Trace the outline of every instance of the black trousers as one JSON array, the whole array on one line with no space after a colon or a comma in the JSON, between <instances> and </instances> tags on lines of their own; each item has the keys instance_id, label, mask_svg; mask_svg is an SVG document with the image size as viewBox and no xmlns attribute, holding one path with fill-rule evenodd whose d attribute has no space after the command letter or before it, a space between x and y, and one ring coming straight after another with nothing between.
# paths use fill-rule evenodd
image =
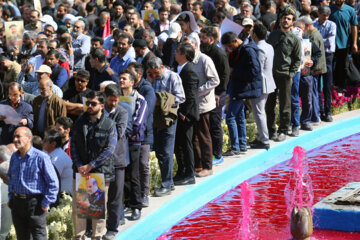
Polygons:
<instances>
[{"instance_id":1,"label":"black trousers","mask_svg":"<svg viewBox=\"0 0 360 240\"><path fill-rule=\"evenodd\" d=\"M116 232L118 231L117 229L119 225L124 210L123 207L123 194L124 184L125 168L115 168L115 179L112 183L111 181L109 188L108 193L107 212L108 210L107 229L108 231L112 231Z\"/></svg>"},{"instance_id":2,"label":"black trousers","mask_svg":"<svg viewBox=\"0 0 360 240\"><path fill-rule=\"evenodd\" d=\"M318 87L319 91L319 101L320 111L321 115L331 115L331 98L333 82L333 58L334 54L332 53L326 53L326 57L327 73L323 74L323 88L322 90L324 97L322 97L321 90L321 85L319 81ZM319 80L320 81L320 77Z\"/></svg>"},{"instance_id":3,"label":"black trousers","mask_svg":"<svg viewBox=\"0 0 360 240\"><path fill-rule=\"evenodd\" d=\"M125 174L125 188L124 186L125 194L125 206L134 209L142 209L141 187L140 182L140 168L139 164L140 158L140 149L141 145L129 145L130 160L130 164L126 167Z\"/></svg>"},{"instance_id":4,"label":"black trousers","mask_svg":"<svg viewBox=\"0 0 360 240\"><path fill-rule=\"evenodd\" d=\"M220 158L222 157L223 137L223 133L221 124L222 122L222 109L225 104L226 94L226 92L224 92L220 94L219 105L215 109L210 112L210 132L212 140L213 149L213 153L215 157L219 159Z\"/></svg>"},{"instance_id":5,"label":"black trousers","mask_svg":"<svg viewBox=\"0 0 360 240\"><path fill-rule=\"evenodd\" d=\"M302 125L305 124L310 124L313 110L312 99L313 95L312 92L314 81L318 81L313 76L309 75L310 76L301 76L300 80L299 89L299 96L301 97L302 105L302 110L300 118L300 122Z\"/></svg>"},{"instance_id":6,"label":"black trousers","mask_svg":"<svg viewBox=\"0 0 360 240\"><path fill-rule=\"evenodd\" d=\"M176 156L176 160L178 164L178 170L176 175L181 178L186 177L193 177L195 173L194 165L195 165L194 159L193 142L192 144L193 134L193 122L185 120L185 121L179 119L178 121L175 138L175 147L174 151Z\"/></svg>"},{"instance_id":7,"label":"black trousers","mask_svg":"<svg viewBox=\"0 0 360 240\"><path fill-rule=\"evenodd\" d=\"M335 63L334 78L334 85L341 88L345 88L346 83L345 80L346 78L344 77L345 75L346 62L346 58L348 54L348 49L346 48L344 49L336 49L335 54L335 59L336 65Z\"/></svg>"},{"instance_id":8,"label":"black trousers","mask_svg":"<svg viewBox=\"0 0 360 240\"><path fill-rule=\"evenodd\" d=\"M267 117L267 124L270 135L276 132L275 121L275 115L277 94L279 96L280 122L278 133L287 133L289 127L291 122L291 97L292 79L288 76L274 76L275 83L277 87L274 93L269 94L266 104L265 108Z\"/></svg>"},{"instance_id":9,"label":"black trousers","mask_svg":"<svg viewBox=\"0 0 360 240\"><path fill-rule=\"evenodd\" d=\"M13 222L18 240L27 240L31 239L36 240L47 240L46 227L46 212L43 211L41 207L41 202L44 196L39 196L26 199L21 199L13 196L9 203L11 211Z\"/></svg>"}]
</instances>

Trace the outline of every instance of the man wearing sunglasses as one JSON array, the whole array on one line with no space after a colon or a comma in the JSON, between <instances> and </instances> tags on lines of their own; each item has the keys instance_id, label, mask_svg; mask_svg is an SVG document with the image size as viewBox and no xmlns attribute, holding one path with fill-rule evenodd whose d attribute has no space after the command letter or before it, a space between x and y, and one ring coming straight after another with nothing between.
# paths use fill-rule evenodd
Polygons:
<instances>
[{"instance_id":1,"label":"man wearing sunglasses","mask_svg":"<svg viewBox=\"0 0 360 240\"><path fill-rule=\"evenodd\" d=\"M117 133L115 123L114 121L106 117L103 113L105 98L101 92L91 91L86 96L87 100L86 102L87 110L76 122L73 130L71 149L71 156L72 156L74 172L80 173L81 176L89 178L89 173L103 173L105 178L105 195L107 196L110 183L115 180L114 163L114 153L117 142ZM78 218L76 213L73 216L73 220L75 228L75 239L81 239L85 233L86 227L86 219ZM105 219L92 219L92 239L97 239L101 237L106 225ZM73 209L76 209L76 202L74 201ZM107 198L105 202L105 208L107 203ZM76 188L74 184L72 188ZM75 192L75 194L75 200L77 197Z\"/></svg>"}]
</instances>

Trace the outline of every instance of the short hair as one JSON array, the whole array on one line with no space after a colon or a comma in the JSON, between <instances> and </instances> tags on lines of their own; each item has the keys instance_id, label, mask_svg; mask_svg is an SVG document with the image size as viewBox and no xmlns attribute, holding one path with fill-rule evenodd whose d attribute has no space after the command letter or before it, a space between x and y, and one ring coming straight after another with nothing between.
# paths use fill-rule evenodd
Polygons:
<instances>
[{"instance_id":1,"label":"short hair","mask_svg":"<svg viewBox=\"0 0 360 240\"><path fill-rule=\"evenodd\" d=\"M164 12L168 12L168 10L164 7L163 6L158 9L158 13Z\"/></svg>"},{"instance_id":2,"label":"short hair","mask_svg":"<svg viewBox=\"0 0 360 240\"><path fill-rule=\"evenodd\" d=\"M104 39L100 37L96 36L91 39L91 43L96 42L100 42L100 45L103 45L104 41Z\"/></svg>"},{"instance_id":3,"label":"short hair","mask_svg":"<svg viewBox=\"0 0 360 240\"><path fill-rule=\"evenodd\" d=\"M181 54L185 54L186 55L186 59L191 62L194 59L195 55L195 51L192 45L188 43L184 42L180 43L177 49Z\"/></svg>"},{"instance_id":4,"label":"short hair","mask_svg":"<svg viewBox=\"0 0 360 240\"><path fill-rule=\"evenodd\" d=\"M292 7L288 6L286 7L285 8L281 14L280 17L281 18L288 15L292 15L293 16L293 20L296 21L296 13L294 9Z\"/></svg>"},{"instance_id":5,"label":"short hair","mask_svg":"<svg viewBox=\"0 0 360 240\"><path fill-rule=\"evenodd\" d=\"M100 103L100 104L104 104L105 100L104 94L102 92L98 91L91 91L87 93L86 96L87 99L91 99L98 98L98 99Z\"/></svg>"},{"instance_id":6,"label":"short hair","mask_svg":"<svg viewBox=\"0 0 360 240\"><path fill-rule=\"evenodd\" d=\"M11 82L9 85L8 89L10 90L11 89L16 88L21 92L23 90L22 85L17 82Z\"/></svg>"},{"instance_id":7,"label":"short hair","mask_svg":"<svg viewBox=\"0 0 360 240\"><path fill-rule=\"evenodd\" d=\"M99 85L100 89L105 88L109 85L116 85L116 83L115 82L110 80L108 80L101 82Z\"/></svg>"},{"instance_id":8,"label":"short hair","mask_svg":"<svg viewBox=\"0 0 360 240\"><path fill-rule=\"evenodd\" d=\"M106 86L104 92L106 97L114 96L117 97L121 96L121 92L119 88L116 84L110 84Z\"/></svg>"},{"instance_id":9,"label":"short hair","mask_svg":"<svg viewBox=\"0 0 360 240\"><path fill-rule=\"evenodd\" d=\"M250 4L246 4L241 8L245 9L243 8L250 8L250 11L253 12L253 6Z\"/></svg>"},{"instance_id":10,"label":"short hair","mask_svg":"<svg viewBox=\"0 0 360 240\"><path fill-rule=\"evenodd\" d=\"M29 39L36 40L37 36L37 33L34 31L25 31L24 34L25 37L26 35Z\"/></svg>"},{"instance_id":11,"label":"short hair","mask_svg":"<svg viewBox=\"0 0 360 240\"><path fill-rule=\"evenodd\" d=\"M323 14L331 15L329 14L331 14L331 10L329 6L325 6L325 5L323 6L319 6L318 9L318 13Z\"/></svg>"},{"instance_id":12,"label":"short hair","mask_svg":"<svg viewBox=\"0 0 360 240\"><path fill-rule=\"evenodd\" d=\"M151 39L154 39L156 36L155 31L152 29L146 29L143 31L143 35L144 33L148 33Z\"/></svg>"},{"instance_id":13,"label":"short hair","mask_svg":"<svg viewBox=\"0 0 360 240\"><path fill-rule=\"evenodd\" d=\"M40 44L45 43L46 47L48 47L49 40L46 38L42 38L40 39L39 39L38 43Z\"/></svg>"},{"instance_id":14,"label":"short hair","mask_svg":"<svg viewBox=\"0 0 360 240\"><path fill-rule=\"evenodd\" d=\"M131 25L129 24L125 24L124 28L125 26L129 26L130 28L130 30L133 34L135 32L135 28ZM119 36L120 36L122 32L120 32Z\"/></svg>"},{"instance_id":15,"label":"short hair","mask_svg":"<svg viewBox=\"0 0 360 240\"><path fill-rule=\"evenodd\" d=\"M119 38L123 38L128 39L128 44L132 44L133 43L133 39L132 36L127 33L121 33L119 37Z\"/></svg>"},{"instance_id":16,"label":"short hair","mask_svg":"<svg viewBox=\"0 0 360 240\"><path fill-rule=\"evenodd\" d=\"M235 33L231 32L226 32L226 33L222 35L221 39L221 43L224 44L231 44L237 37L237 35Z\"/></svg>"},{"instance_id":17,"label":"short hair","mask_svg":"<svg viewBox=\"0 0 360 240\"><path fill-rule=\"evenodd\" d=\"M193 7L198 6L199 6L200 9L203 10L203 2L197 1L192 4Z\"/></svg>"},{"instance_id":18,"label":"short hair","mask_svg":"<svg viewBox=\"0 0 360 240\"><path fill-rule=\"evenodd\" d=\"M208 26L206 27L205 27L201 29L201 33L202 33L209 37L213 37L216 40L218 38L218 34L217 30L213 27L212 26Z\"/></svg>"},{"instance_id":19,"label":"short hair","mask_svg":"<svg viewBox=\"0 0 360 240\"><path fill-rule=\"evenodd\" d=\"M5 145L0 145L0 158L1 158L3 162L10 161L11 155L12 155L12 151Z\"/></svg>"},{"instance_id":20,"label":"short hair","mask_svg":"<svg viewBox=\"0 0 360 240\"><path fill-rule=\"evenodd\" d=\"M123 1L118 0L114 2L113 7L120 6L124 9L125 7L125 5Z\"/></svg>"},{"instance_id":21,"label":"short hair","mask_svg":"<svg viewBox=\"0 0 360 240\"><path fill-rule=\"evenodd\" d=\"M163 64L162 60L160 59L162 58L156 57L155 56L150 58L149 59L147 63L148 70L149 69L160 69Z\"/></svg>"},{"instance_id":22,"label":"short hair","mask_svg":"<svg viewBox=\"0 0 360 240\"><path fill-rule=\"evenodd\" d=\"M128 64L128 68L131 67L133 67L135 69L136 73L143 73L144 69L143 65L137 62L132 62Z\"/></svg>"},{"instance_id":23,"label":"short hair","mask_svg":"<svg viewBox=\"0 0 360 240\"><path fill-rule=\"evenodd\" d=\"M301 22L305 25L313 25L313 23L312 19L308 16L303 16L299 18L297 22Z\"/></svg>"},{"instance_id":24,"label":"short hair","mask_svg":"<svg viewBox=\"0 0 360 240\"><path fill-rule=\"evenodd\" d=\"M261 0L260 3L261 7L262 5L265 10L269 10L271 7L271 2L273 1L267 0Z\"/></svg>"},{"instance_id":25,"label":"short hair","mask_svg":"<svg viewBox=\"0 0 360 240\"><path fill-rule=\"evenodd\" d=\"M66 12L68 11L66 6L64 5L66 4L60 3L57 8L64 7Z\"/></svg>"},{"instance_id":26,"label":"short hair","mask_svg":"<svg viewBox=\"0 0 360 240\"><path fill-rule=\"evenodd\" d=\"M56 59L59 59L60 58L60 54L59 51L53 49L49 51L48 50L47 56L54 55Z\"/></svg>"},{"instance_id":27,"label":"short hair","mask_svg":"<svg viewBox=\"0 0 360 240\"><path fill-rule=\"evenodd\" d=\"M83 77L87 79L88 81L90 79L90 75L89 71L82 69L78 71L76 75L77 76Z\"/></svg>"},{"instance_id":28,"label":"short hair","mask_svg":"<svg viewBox=\"0 0 360 240\"><path fill-rule=\"evenodd\" d=\"M96 5L95 3L91 2L90 2L86 4L86 8L85 8L87 12L91 12L95 9Z\"/></svg>"},{"instance_id":29,"label":"short hair","mask_svg":"<svg viewBox=\"0 0 360 240\"><path fill-rule=\"evenodd\" d=\"M188 14L184 13L182 14L178 17L176 21L190 22L190 18Z\"/></svg>"},{"instance_id":30,"label":"short hair","mask_svg":"<svg viewBox=\"0 0 360 240\"><path fill-rule=\"evenodd\" d=\"M71 118L65 117L60 117L56 118L55 124L56 123L57 123L63 126L64 129L69 129L69 128L71 129L73 125L73 120Z\"/></svg>"},{"instance_id":31,"label":"short hair","mask_svg":"<svg viewBox=\"0 0 360 240\"><path fill-rule=\"evenodd\" d=\"M57 39L53 39L48 41L50 42L48 43L52 43L55 42L56 46L56 48L59 48L60 46L60 41Z\"/></svg>"},{"instance_id":32,"label":"short hair","mask_svg":"<svg viewBox=\"0 0 360 240\"><path fill-rule=\"evenodd\" d=\"M50 130L46 130L45 133L47 139L49 143L51 143L55 142L56 144L56 148L61 147L62 143L62 137L61 135L57 130L53 129L48 129Z\"/></svg>"},{"instance_id":33,"label":"short hair","mask_svg":"<svg viewBox=\"0 0 360 240\"><path fill-rule=\"evenodd\" d=\"M30 13L35 12L36 12L39 18L40 16L40 12L37 10L34 9L30 11L32 12Z\"/></svg>"},{"instance_id":34,"label":"short hair","mask_svg":"<svg viewBox=\"0 0 360 240\"><path fill-rule=\"evenodd\" d=\"M96 49L92 49L90 53L90 54L93 58L97 58L100 63L105 63L106 61L106 55L103 49L97 48Z\"/></svg>"},{"instance_id":35,"label":"short hair","mask_svg":"<svg viewBox=\"0 0 360 240\"><path fill-rule=\"evenodd\" d=\"M254 32L259 40L265 40L267 35L267 28L261 23L256 23L254 26L253 32Z\"/></svg>"},{"instance_id":36,"label":"short hair","mask_svg":"<svg viewBox=\"0 0 360 240\"><path fill-rule=\"evenodd\" d=\"M120 76L123 74L129 74L130 80L130 81L135 82L136 82L137 79L135 74L130 70L128 69L123 69L125 70L121 71Z\"/></svg>"},{"instance_id":37,"label":"short hair","mask_svg":"<svg viewBox=\"0 0 360 240\"><path fill-rule=\"evenodd\" d=\"M82 20L79 20L75 21L75 23L78 22L80 22L82 26L83 29L85 29L85 22Z\"/></svg>"},{"instance_id":38,"label":"short hair","mask_svg":"<svg viewBox=\"0 0 360 240\"><path fill-rule=\"evenodd\" d=\"M39 150L42 150L43 148L42 142L42 138L40 136L36 135L34 135L32 139L32 143L33 147Z\"/></svg>"}]
</instances>

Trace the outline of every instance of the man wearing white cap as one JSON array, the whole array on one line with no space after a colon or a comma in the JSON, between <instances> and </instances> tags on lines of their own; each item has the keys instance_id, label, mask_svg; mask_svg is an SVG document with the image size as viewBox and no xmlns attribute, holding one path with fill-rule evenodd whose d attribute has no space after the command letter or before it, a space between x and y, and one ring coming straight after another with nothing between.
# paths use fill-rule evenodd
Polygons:
<instances>
[{"instance_id":1,"label":"man wearing white cap","mask_svg":"<svg viewBox=\"0 0 360 240\"><path fill-rule=\"evenodd\" d=\"M244 18L242 22L243 29L241 33L239 34L239 38L240 38L246 46L251 39L251 34L253 29L254 23L252 19L250 18Z\"/></svg>"},{"instance_id":2,"label":"man wearing white cap","mask_svg":"<svg viewBox=\"0 0 360 240\"><path fill-rule=\"evenodd\" d=\"M162 50L163 54L162 60L164 65L169 67L170 69L174 69L177 65L176 61L175 60L175 52L179 43L180 43L182 36L182 32L181 27L177 22L173 22L170 26L169 31L169 35L164 45Z\"/></svg>"}]
</instances>

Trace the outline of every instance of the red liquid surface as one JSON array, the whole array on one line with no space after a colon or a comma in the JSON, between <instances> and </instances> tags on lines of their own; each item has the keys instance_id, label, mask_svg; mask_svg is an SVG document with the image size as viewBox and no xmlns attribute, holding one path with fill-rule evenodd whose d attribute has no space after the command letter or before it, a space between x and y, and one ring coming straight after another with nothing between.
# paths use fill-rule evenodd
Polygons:
<instances>
[{"instance_id":1,"label":"red liquid surface","mask_svg":"<svg viewBox=\"0 0 360 240\"><path fill-rule=\"evenodd\" d=\"M288 160L252 178L248 181L255 192L255 202L251 210L253 239L268 240L275 240L290 239L291 235L289 229L289 221L286 215L286 207L284 197L284 189L290 178L290 174L288 164ZM312 150L307 153L309 169L309 173L311 177L314 191L314 204L331 194L350 182L360 181L360 134L356 134L348 137ZM171 228L166 234L169 239L208 239L221 240L242 239L239 235L241 216L240 185L220 196L207 204L197 211L182 220L176 225ZM360 233L345 232L314 229L314 232L311 239L338 240L353 240L360 239Z\"/></svg>"}]
</instances>

